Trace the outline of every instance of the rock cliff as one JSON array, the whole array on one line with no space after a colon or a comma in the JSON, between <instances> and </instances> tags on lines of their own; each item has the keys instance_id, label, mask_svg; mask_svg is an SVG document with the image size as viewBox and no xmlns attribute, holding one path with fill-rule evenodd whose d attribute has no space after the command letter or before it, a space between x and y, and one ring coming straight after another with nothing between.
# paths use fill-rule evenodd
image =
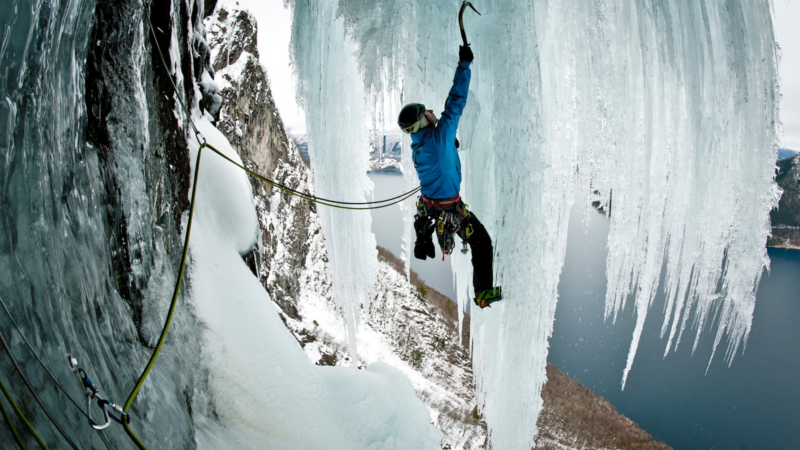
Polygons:
<instances>
[{"instance_id":1,"label":"rock cliff","mask_svg":"<svg viewBox=\"0 0 800 450\"><path fill-rule=\"evenodd\" d=\"M767 246L800 249L800 154L778 161L778 170L776 181L783 191L778 207L771 212L772 230L772 235L768 241Z\"/></svg>"},{"instance_id":2,"label":"rock cliff","mask_svg":"<svg viewBox=\"0 0 800 450\"><path fill-rule=\"evenodd\" d=\"M215 76L223 101L216 125L226 136L248 168L294 190L309 193L313 191L310 171L302 159L296 143L288 137L276 108L265 70L258 61L256 21L249 12L230 6L221 6L206 22ZM251 177L255 204L261 225L260 246L246 257L247 262L285 315L298 320L296 300L300 297L303 275L307 270L306 260L312 245L323 245L321 230L313 203L280 190ZM325 270L319 270L319 275L328 286Z\"/></svg>"}]
</instances>

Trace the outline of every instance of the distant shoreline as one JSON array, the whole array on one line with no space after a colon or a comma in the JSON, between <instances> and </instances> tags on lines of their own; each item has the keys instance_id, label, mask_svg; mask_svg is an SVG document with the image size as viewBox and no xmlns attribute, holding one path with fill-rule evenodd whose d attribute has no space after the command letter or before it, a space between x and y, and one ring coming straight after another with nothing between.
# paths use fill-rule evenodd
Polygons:
<instances>
[{"instance_id":1,"label":"distant shoreline","mask_svg":"<svg viewBox=\"0 0 800 450\"><path fill-rule=\"evenodd\" d=\"M785 249L792 250L800 250L800 246L797 246L789 244L781 244L779 245L767 245L767 248Z\"/></svg>"},{"instance_id":2,"label":"distant shoreline","mask_svg":"<svg viewBox=\"0 0 800 450\"><path fill-rule=\"evenodd\" d=\"M378 169L372 168L366 172L369 174L374 173L388 174L393 175L401 175L404 173L399 168L393 167L388 167L386 168L376 168Z\"/></svg>"}]
</instances>

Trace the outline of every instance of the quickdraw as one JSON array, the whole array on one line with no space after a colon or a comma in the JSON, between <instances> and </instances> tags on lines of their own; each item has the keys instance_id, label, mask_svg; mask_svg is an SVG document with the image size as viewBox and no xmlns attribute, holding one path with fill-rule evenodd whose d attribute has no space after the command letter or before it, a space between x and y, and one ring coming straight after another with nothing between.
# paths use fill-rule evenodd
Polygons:
<instances>
[{"instance_id":1,"label":"quickdraw","mask_svg":"<svg viewBox=\"0 0 800 450\"><path fill-rule=\"evenodd\" d=\"M467 254L469 250L468 245L468 240L474 233L472 222L468 222L464 230L458 230L459 237L462 239L462 245L461 254ZM471 216L467 208L469 206L463 203L458 207L462 223Z\"/></svg>"},{"instance_id":2,"label":"quickdraw","mask_svg":"<svg viewBox=\"0 0 800 450\"><path fill-rule=\"evenodd\" d=\"M418 196L418 201L416 206L418 215L424 217L428 216L428 212L426 207L422 196Z\"/></svg>"},{"instance_id":3,"label":"quickdraw","mask_svg":"<svg viewBox=\"0 0 800 450\"><path fill-rule=\"evenodd\" d=\"M441 211L441 212L437 221L437 238L443 255L442 259L444 260L445 256L452 253L455 246L455 241L454 236L460 228L460 214L452 211Z\"/></svg>"},{"instance_id":4,"label":"quickdraw","mask_svg":"<svg viewBox=\"0 0 800 450\"><path fill-rule=\"evenodd\" d=\"M112 419L117 422L124 425L130 423L130 417L128 413L124 411L122 406L117 405L113 401L106 399L99 395L99 390L83 368L79 367L76 359L70 355L69 362L71 367L79 378L85 394L87 398L86 414L93 429L100 431L106 428L110 425ZM91 404L92 400L97 400L97 406L103 411L103 423L96 423L92 417L91 410ZM110 409L117 412L119 417L108 410Z\"/></svg>"}]
</instances>

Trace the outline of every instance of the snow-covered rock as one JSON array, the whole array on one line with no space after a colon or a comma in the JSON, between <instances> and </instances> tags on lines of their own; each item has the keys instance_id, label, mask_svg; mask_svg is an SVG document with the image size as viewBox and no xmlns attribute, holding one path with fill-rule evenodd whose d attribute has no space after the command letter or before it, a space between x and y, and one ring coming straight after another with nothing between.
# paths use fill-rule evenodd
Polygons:
<instances>
[{"instance_id":1,"label":"snow-covered rock","mask_svg":"<svg viewBox=\"0 0 800 450\"><path fill-rule=\"evenodd\" d=\"M223 5L205 22L216 72L216 80L221 87L223 103L216 126L225 134L248 168L280 184L300 192L313 192L310 170L303 161L294 140L289 139L276 108L265 70L257 59L256 36L256 21L249 12L230 5ZM319 222L312 203L265 184L250 176L260 227L259 246L248 257L248 263L284 314L297 319L295 301L299 296L301 283L311 242L322 239Z\"/></svg>"}]
</instances>

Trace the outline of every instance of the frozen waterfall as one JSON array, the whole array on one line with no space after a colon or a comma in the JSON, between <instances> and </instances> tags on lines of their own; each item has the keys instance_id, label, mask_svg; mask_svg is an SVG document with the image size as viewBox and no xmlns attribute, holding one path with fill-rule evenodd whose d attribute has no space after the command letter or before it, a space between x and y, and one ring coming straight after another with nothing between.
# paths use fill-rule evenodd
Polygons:
<instances>
[{"instance_id":1,"label":"frozen waterfall","mask_svg":"<svg viewBox=\"0 0 800 450\"><path fill-rule=\"evenodd\" d=\"M533 444L561 270L565 256L567 221L575 187L585 194L584 210L589 211L591 193L598 193L610 214L611 229L608 242L606 316L613 321L631 300L638 319L622 384L631 370L648 309L659 286L669 294L662 328L667 352L678 345L688 325L696 329L694 347L710 318L716 327L714 349L726 338L728 363L746 340L751 326L756 287L768 261L764 245L770 231L768 215L780 194L773 181L778 126L777 54L768 1L627 1L599 0L583 2L520 0L503 2L474 2L482 17L470 13L464 18L475 55L469 99L459 130L465 176L461 195L486 225L496 244L496 281L503 286L507 299L487 311L473 311L472 333L479 402L488 422L493 448L528 449ZM420 102L437 109L449 91L460 42L457 21L458 1L383 2L372 0L340 0L294 2L293 51L302 100L309 118L309 137L319 192L355 199L365 190L362 129L375 120L366 113L372 109L390 122L405 102ZM351 293L373 273L374 254L365 218L329 213L325 225L344 309L352 312L364 299ZM454 258L461 309L471 296L469 264Z\"/></svg>"},{"instance_id":2,"label":"frozen waterfall","mask_svg":"<svg viewBox=\"0 0 800 450\"><path fill-rule=\"evenodd\" d=\"M355 60L349 57L355 50L351 43L343 38L344 30L342 22L335 19L335 10L330 2L320 2L316 11L307 2L299 2L293 6L294 14L292 36L294 47L292 59L300 74L298 82L298 94L305 109L309 150L317 193L321 197L353 202L365 202L372 189L372 184L367 175L369 168L369 154L365 123L363 86L360 82ZM353 362L357 363L356 334L361 305L367 306L378 270L376 243L371 227L371 217L368 212L334 208L319 208L325 234L327 250L333 263L329 265L332 271L334 296L347 319L349 349Z\"/></svg>"}]
</instances>

